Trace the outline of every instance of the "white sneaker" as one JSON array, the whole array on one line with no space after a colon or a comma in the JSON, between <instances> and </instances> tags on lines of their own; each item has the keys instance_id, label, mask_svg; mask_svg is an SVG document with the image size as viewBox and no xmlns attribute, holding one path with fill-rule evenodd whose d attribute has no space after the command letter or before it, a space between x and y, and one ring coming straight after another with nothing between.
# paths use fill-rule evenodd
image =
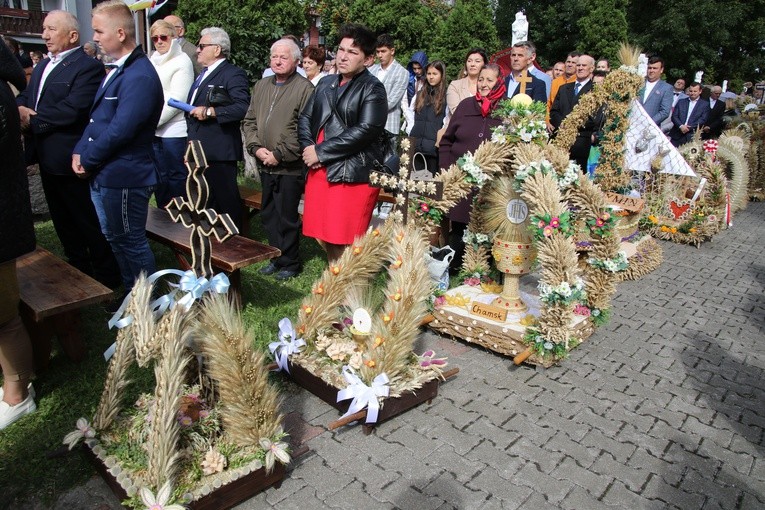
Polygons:
<instances>
[{"instance_id":1,"label":"white sneaker","mask_svg":"<svg viewBox=\"0 0 765 510\"><path fill-rule=\"evenodd\" d=\"M31 394L33 399L36 398L36 393L33 386L31 382L27 386L29 394ZM4 396L4 390L1 384L0 387L0 401L3 400Z\"/></svg>"},{"instance_id":2,"label":"white sneaker","mask_svg":"<svg viewBox=\"0 0 765 510\"><path fill-rule=\"evenodd\" d=\"M386 219L389 215L393 208L393 204L389 203L390 202L385 202L381 204L380 203L378 217L381 219Z\"/></svg>"},{"instance_id":3,"label":"white sneaker","mask_svg":"<svg viewBox=\"0 0 765 510\"><path fill-rule=\"evenodd\" d=\"M34 412L37 408L32 393L30 392L26 399L13 407L4 401L0 401L0 430L4 429L24 416Z\"/></svg>"}]
</instances>

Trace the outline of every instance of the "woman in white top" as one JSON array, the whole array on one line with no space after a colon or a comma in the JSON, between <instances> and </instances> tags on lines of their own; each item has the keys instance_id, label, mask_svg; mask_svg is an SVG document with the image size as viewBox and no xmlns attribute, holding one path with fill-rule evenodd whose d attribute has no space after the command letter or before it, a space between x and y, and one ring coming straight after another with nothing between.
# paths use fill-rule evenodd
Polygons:
<instances>
[{"instance_id":1,"label":"woman in white top","mask_svg":"<svg viewBox=\"0 0 765 510\"><path fill-rule=\"evenodd\" d=\"M320 79L327 75L322 70L324 66L326 56L325 51L317 46L306 46L302 52L302 65L307 77L315 87L318 83Z\"/></svg>"},{"instance_id":2,"label":"woman in white top","mask_svg":"<svg viewBox=\"0 0 765 510\"><path fill-rule=\"evenodd\" d=\"M159 20L152 25L150 31L152 41L156 50L150 58L158 74L162 84L165 102L155 134L154 148L160 170L160 181L155 192L157 206L164 208L174 197L185 196L185 184L188 173L183 161L187 140L186 122L182 110L168 106L167 101L171 98L184 101L194 81L193 65L189 57L182 51L173 25L163 20Z\"/></svg>"},{"instance_id":3,"label":"woman in white top","mask_svg":"<svg viewBox=\"0 0 765 510\"><path fill-rule=\"evenodd\" d=\"M460 102L466 98L476 96L478 77L483 66L489 63L487 55L484 49L478 48L472 48L467 54L465 63L465 67L462 72L463 78L452 81L449 86L447 92L447 105L449 109L449 113L453 114Z\"/></svg>"}]
</instances>

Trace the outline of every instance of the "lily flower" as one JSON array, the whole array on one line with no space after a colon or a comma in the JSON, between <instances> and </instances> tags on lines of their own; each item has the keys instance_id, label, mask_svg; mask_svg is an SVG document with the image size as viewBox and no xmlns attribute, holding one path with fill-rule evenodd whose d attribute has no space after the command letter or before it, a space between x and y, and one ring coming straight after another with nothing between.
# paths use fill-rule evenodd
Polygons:
<instances>
[{"instance_id":1,"label":"lily flower","mask_svg":"<svg viewBox=\"0 0 765 510\"><path fill-rule=\"evenodd\" d=\"M276 442L273 442L269 439L265 438L261 438L259 442L262 448L266 451L265 462L266 471L269 472L273 469L276 459L285 465L290 462L290 454L287 452L288 444L280 441Z\"/></svg>"},{"instance_id":2,"label":"lily flower","mask_svg":"<svg viewBox=\"0 0 765 510\"><path fill-rule=\"evenodd\" d=\"M68 445L70 451L78 444L81 439L87 439L95 437L95 430L90 425L88 421L84 418L79 418L76 423L76 430L71 432L66 435L62 443Z\"/></svg>"},{"instance_id":3,"label":"lily flower","mask_svg":"<svg viewBox=\"0 0 765 510\"><path fill-rule=\"evenodd\" d=\"M140 492L141 500L146 506L146 510L184 510L184 506L177 504L168 504L169 500L172 495L172 486L168 480L159 491L156 496L152 492L149 488L145 486L141 487Z\"/></svg>"}]
</instances>

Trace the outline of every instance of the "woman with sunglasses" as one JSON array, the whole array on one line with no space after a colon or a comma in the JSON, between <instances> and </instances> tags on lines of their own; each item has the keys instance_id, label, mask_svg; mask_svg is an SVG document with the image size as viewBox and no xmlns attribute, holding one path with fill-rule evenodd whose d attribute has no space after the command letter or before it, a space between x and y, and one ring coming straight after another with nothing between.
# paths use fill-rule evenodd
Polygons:
<instances>
[{"instance_id":1,"label":"woman with sunglasses","mask_svg":"<svg viewBox=\"0 0 765 510\"><path fill-rule=\"evenodd\" d=\"M183 162L187 139L187 127L183 111L169 106L167 102L170 98L184 100L194 81L193 65L190 59L181 49L173 25L163 20L159 20L152 25L150 31L151 39L156 51L150 57L162 84L164 95L164 105L155 134L154 148L161 174L160 182L156 188L155 195L158 207L165 207L173 197L185 196L185 184L188 173Z\"/></svg>"}]
</instances>

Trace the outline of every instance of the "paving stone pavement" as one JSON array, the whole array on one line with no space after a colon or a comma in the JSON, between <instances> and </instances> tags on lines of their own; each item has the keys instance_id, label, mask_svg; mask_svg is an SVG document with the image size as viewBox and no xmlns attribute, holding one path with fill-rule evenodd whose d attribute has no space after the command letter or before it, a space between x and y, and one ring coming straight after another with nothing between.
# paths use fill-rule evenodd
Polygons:
<instances>
[{"instance_id":1,"label":"paving stone pavement","mask_svg":"<svg viewBox=\"0 0 765 510\"><path fill-rule=\"evenodd\" d=\"M396 508L407 509L666 509L702 509L765 508L765 256L765 203L753 203L735 217L734 226L698 248L663 242L665 260L659 269L638 281L621 283L613 302L613 318L556 368L515 367L509 358L426 332L420 346L434 349L461 369L459 375L442 385L437 399L380 425L371 436L364 436L358 426L330 432L325 427L338 416L337 412L305 391L292 387L284 403L294 435L311 449L294 462L280 489L272 488L239 505L238 509ZM118 508L102 481L95 479L59 500L53 508Z\"/></svg>"}]
</instances>

